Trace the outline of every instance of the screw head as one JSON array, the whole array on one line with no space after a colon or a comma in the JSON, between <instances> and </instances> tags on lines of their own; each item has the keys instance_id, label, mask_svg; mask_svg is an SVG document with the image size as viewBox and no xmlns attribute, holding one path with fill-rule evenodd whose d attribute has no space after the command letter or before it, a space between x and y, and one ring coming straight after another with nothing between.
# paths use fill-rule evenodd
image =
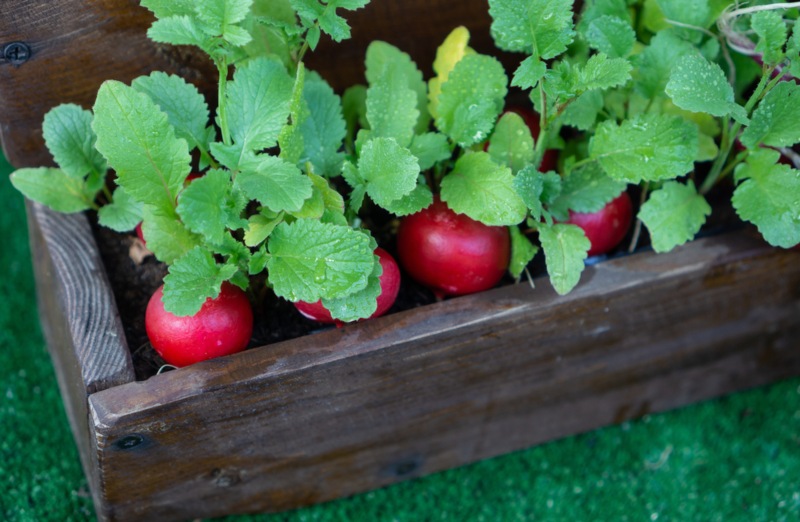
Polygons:
<instances>
[{"instance_id":1,"label":"screw head","mask_svg":"<svg viewBox=\"0 0 800 522\"><path fill-rule=\"evenodd\" d=\"M16 66L18 66L29 60L31 56L31 51L30 46L23 42L17 41L6 44L7 45L3 46L2 53L4 60Z\"/></svg>"},{"instance_id":2,"label":"screw head","mask_svg":"<svg viewBox=\"0 0 800 522\"><path fill-rule=\"evenodd\" d=\"M142 444L146 440L141 435L137 434L132 434L121 438L117 440L114 444L116 448L122 450L126 450L134 448Z\"/></svg>"}]
</instances>

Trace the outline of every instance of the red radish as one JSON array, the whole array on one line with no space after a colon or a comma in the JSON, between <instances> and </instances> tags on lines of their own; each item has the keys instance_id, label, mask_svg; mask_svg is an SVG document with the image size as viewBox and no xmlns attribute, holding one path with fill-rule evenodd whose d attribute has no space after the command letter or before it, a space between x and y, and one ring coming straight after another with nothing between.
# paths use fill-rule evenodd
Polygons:
<instances>
[{"instance_id":1,"label":"red radish","mask_svg":"<svg viewBox=\"0 0 800 522\"><path fill-rule=\"evenodd\" d=\"M377 309L369 318L378 317L386 313L394 303L399 292L401 276L397 263L391 255L379 246L374 252L379 256L382 269L382 273L379 279L381 288L381 292L377 298ZM311 303L300 301L293 304L302 315L309 319L324 323L340 326L345 323L332 317L330 311L324 307L321 301Z\"/></svg>"},{"instance_id":2,"label":"red radish","mask_svg":"<svg viewBox=\"0 0 800 522\"><path fill-rule=\"evenodd\" d=\"M249 343L253 328L253 315L250 303L245 292L238 287L226 282L222 286L219 296L215 299L207 299L198 313L192 316L182 317L176 316L165 310L162 302L163 285L153 294L146 309L145 324L147 335L153 347L166 362L172 365L181 367L201 361L235 353L243 350Z\"/></svg>"},{"instance_id":3,"label":"red radish","mask_svg":"<svg viewBox=\"0 0 800 522\"><path fill-rule=\"evenodd\" d=\"M406 217L401 221L397 236L398 257L402 266L414 279L433 290L438 296L471 294L494 287L506 272L510 258L510 236L507 227L487 226L464 215L455 213L437 197L431 206L419 212Z\"/></svg>"},{"instance_id":4,"label":"red radish","mask_svg":"<svg viewBox=\"0 0 800 522\"><path fill-rule=\"evenodd\" d=\"M633 211L631 199L627 192L623 192L599 211L592 213L580 213L570 211L570 216L567 222L581 227L592 245L587 256L593 256L607 253L619 244L628 232L633 218Z\"/></svg>"}]
</instances>

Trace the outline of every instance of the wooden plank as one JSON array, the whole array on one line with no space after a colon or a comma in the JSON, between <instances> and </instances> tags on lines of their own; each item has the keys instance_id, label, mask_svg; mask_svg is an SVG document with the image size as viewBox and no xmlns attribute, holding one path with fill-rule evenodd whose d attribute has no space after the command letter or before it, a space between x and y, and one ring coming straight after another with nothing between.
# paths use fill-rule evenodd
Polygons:
<instances>
[{"instance_id":1,"label":"wooden plank","mask_svg":"<svg viewBox=\"0 0 800 522\"><path fill-rule=\"evenodd\" d=\"M145 32L153 20L151 12L139 6L138 0L53 0L46 2L35 0L16 0L4 3L0 17L0 48L12 42L24 42L30 49L30 59L17 65L0 59L0 97L3 101L3 108L0 112L0 142L9 162L17 167L51 165L52 160L43 142L41 126L44 115L50 108L61 103L76 103L88 109L93 105L96 92L103 80L115 79L128 83L134 78L154 70L177 72L188 80L203 86L215 82L214 72L208 60L188 48L155 44L147 39Z\"/></svg>"},{"instance_id":2,"label":"wooden plank","mask_svg":"<svg viewBox=\"0 0 800 522\"><path fill-rule=\"evenodd\" d=\"M667 409L800 373L800 265L797 253L770 249L754 236L738 233L698 240L666 255L640 254L590 267L581 286L567 297L557 297L543 280L534 293L524 285L498 289L207 362L139 382L109 389L90 396L104 501L100 514L109 520L167 520L252 511L276 511L335 498L478 460L647 413Z\"/></svg>"}]
</instances>

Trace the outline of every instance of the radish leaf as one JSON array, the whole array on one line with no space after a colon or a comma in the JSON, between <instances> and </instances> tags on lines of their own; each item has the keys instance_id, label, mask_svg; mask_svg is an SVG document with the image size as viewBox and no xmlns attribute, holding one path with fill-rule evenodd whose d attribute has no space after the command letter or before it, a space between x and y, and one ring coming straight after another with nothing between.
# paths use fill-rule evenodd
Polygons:
<instances>
[{"instance_id":1,"label":"radish leaf","mask_svg":"<svg viewBox=\"0 0 800 522\"><path fill-rule=\"evenodd\" d=\"M651 237L653 248L656 252L666 252L694 238L710 213L711 209L704 197L697 192L694 184L691 180L684 184L674 181L667 182L659 189L652 193L647 201L642 207L638 215L647 228Z\"/></svg>"}]
</instances>

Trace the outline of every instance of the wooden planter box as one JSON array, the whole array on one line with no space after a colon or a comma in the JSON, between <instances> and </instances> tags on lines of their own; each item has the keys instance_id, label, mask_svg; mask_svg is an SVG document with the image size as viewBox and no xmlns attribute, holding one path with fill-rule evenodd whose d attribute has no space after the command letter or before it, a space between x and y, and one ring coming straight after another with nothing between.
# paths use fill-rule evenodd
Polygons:
<instances>
[{"instance_id":1,"label":"wooden planter box","mask_svg":"<svg viewBox=\"0 0 800 522\"><path fill-rule=\"evenodd\" d=\"M328 500L512 451L549 440L800 374L800 253L770 248L746 229L695 241L667 254L640 253L588 267L574 292L559 298L543 278L534 292L527 284L508 286L268 346L137 381L115 303L86 216L56 214L36 204L27 205L42 324L100 520L177 520L244 512L277 511ZM9 132L9 122L35 129L31 115L56 99L72 101L70 93L50 93L35 108L7 95L22 92L23 80L42 83L31 64L50 59L64 83L75 74L57 65L70 46L39 37L31 63L0 67L0 95L8 101L0 129L9 158L18 166L41 163L45 154L37 142ZM27 39L23 32L47 27L68 33L77 16L94 17L100 5L115 17L112 26L136 9L135 2L105 0L92 2L57 2L41 17L62 16L58 24L26 17L0 24L0 42ZM404 16L396 2L378 0L379 16ZM138 67L118 71L120 80L142 73ZM437 1L405 3L421 11ZM140 46L133 33L126 46Z\"/></svg>"}]
</instances>

